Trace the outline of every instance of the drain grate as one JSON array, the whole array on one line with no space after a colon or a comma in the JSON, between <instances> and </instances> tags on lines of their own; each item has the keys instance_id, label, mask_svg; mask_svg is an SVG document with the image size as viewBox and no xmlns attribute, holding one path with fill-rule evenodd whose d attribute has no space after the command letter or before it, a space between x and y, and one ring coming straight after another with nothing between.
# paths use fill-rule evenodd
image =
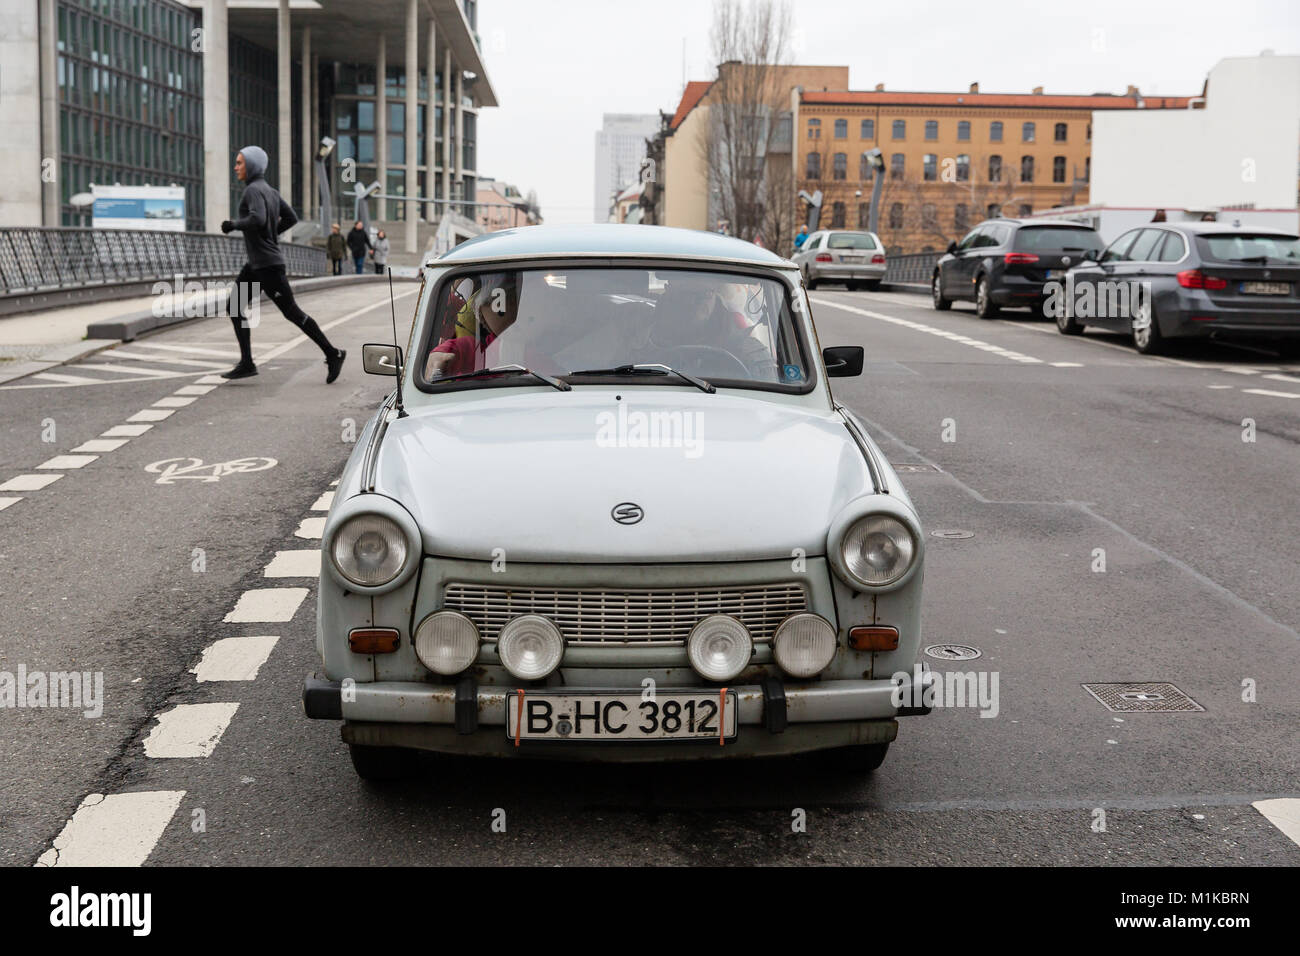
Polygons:
<instances>
[{"instance_id":1,"label":"drain grate","mask_svg":"<svg viewBox=\"0 0 1300 956\"><path fill-rule=\"evenodd\" d=\"M980 657L982 652L973 646L957 644L939 644L929 646L924 649L925 654L936 659L957 661L974 659Z\"/></svg>"},{"instance_id":2,"label":"drain grate","mask_svg":"<svg viewBox=\"0 0 1300 956\"><path fill-rule=\"evenodd\" d=\"M1084 689L1110 711L1125 713L1162 713L1201 712L1205 709L1173 684L1164 682L1148 682L1144 683L1082 683Z\"/></svg>"}]
</instances>

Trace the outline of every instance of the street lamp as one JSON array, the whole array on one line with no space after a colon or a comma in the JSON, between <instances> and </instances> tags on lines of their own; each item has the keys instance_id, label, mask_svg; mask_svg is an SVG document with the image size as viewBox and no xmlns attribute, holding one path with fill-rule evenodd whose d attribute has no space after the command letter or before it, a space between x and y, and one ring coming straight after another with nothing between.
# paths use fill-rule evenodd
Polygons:
<instances>
[{"instance_id":1,"label":"street lamp","mask_svg":"<svg viewBox=\"0 0 1300 956\"><path fill-rule=\"evenodd\" d=\"M874 181L869 216L869 231L878 234L879 204L881 194L883 190L885 164L882 150L874 148L865 153L864 157L872 168Z\"/></svg>"},{"instance_id":2,"label":"street lamp","mask_svg":"<svg viewBox=\"0 0 1300 956\"><path fill-rule=\"evenodd\" d=\"M337 142L327 135L321 139L317 152L316 165L320 207L320 222L322 234L327 237L330 233L330 220L332 216L332 199L326 171L325 161L332 152Z\"/></svg>"}]
</instances>

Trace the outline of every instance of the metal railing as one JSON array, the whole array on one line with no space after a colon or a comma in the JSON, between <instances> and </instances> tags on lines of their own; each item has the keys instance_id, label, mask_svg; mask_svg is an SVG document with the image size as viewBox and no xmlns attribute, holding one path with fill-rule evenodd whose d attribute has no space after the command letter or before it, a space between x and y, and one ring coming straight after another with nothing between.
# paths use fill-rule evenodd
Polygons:
<instances>
[{"instance_id":1,"label":"metal railing","mask_svg":"<svg viewBox=\"0 0 1300 956\"><path fill-rule=\"evenodd\" d=\"M901 255L890 255L886 257L887 269L884 282L901 284L912 283L929 285L935 265L943 252L924 252Z\"/></svg>"},{"instance_id":2,"label":"metal railing","mask_svg":"<svg viewBox=\"0 0 1300 956\"><path fill-rule=\"evenodd\" d=\"M170 280L178 275L190 279L236 276L247 260L242 237L201 233L77 228L0 228L0 296L49 292L88 287ZM300 277L327 274L328 262L323 248L281 243L288 275Z\"/></svg>"}]
</instances>

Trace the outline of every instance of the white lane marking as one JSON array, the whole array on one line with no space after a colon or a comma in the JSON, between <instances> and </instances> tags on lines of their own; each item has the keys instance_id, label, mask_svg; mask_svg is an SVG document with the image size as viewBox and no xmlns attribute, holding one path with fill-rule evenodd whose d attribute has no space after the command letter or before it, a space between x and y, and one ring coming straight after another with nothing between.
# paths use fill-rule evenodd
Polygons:
<instances>
[{"instance_id":1,"label":"white lane marking","mask_svg":"<svg viewBox=\"0 0 1300 956\"><path fill-rule=\"evenodd\" d=\"M126 420L129 422L157 422L165 419L174 413L172 410L166 410L149 408L140 411L131 416Z\"/></svg>"},{"instance_id":2,"label":"white lane marking","mask_svg":"<svg viewBox=\"0 0 1300 956\"><path fill-rule=\"evenodd\" d=\"M1300 383L1300 377L1277 373L1270 374L1265 374L1263 377L1268 379L1293 383Z\"/></svg>"},{"instance_id":3,"label":"white lane marking","mask_svg":"<svg viewBox=\"0 0 1300 956\"><path fill-rule=\"evenodd\" d=\"M75 469L83 467L97 459L98 455L60 455L50 459L36 467L40 469Z\"/></svg>"},{"instance_id":4,"label":"white lane marking","mask_svg":"<svg viewBox=\"0 0 1300 956\"><path fill-rule=\"evenodd\" d=\"M108 372L133 376L140 378L162 378L193 374L188 372L178 372L168 369L159 369L142 366L136 366L120 365L112 363L87 363L67 366L73 368Z\"/></svg>"},{"instance_id":5,"label":"white lane marking","mask_svg":"<svg viewBox=\"0 0 1300 956\"><path fill-rule=\"evenodd\" d=\"M1256 369L1229 367L1224 367L1220 370L1227 372L1245 375L1255 375L1260 374L1260 370Z\"/></svg>"},{"instance_id":6,"label":"white lane marking","mask_svg":"<svg viewBox=\"0 0 1300 956\"><path fill-rule=\"evenodd\" d=\"M1300 845L1300 799L1288 798L1278 798L1253 802L1252 806L1293 842Z\"/></svg>"},{"instance_id":7,"label":"white lane marking","mask_svg":"<svg viewBox=\"0 0 1300 956\"><path fill-rule=\"evenodd\" d=\"M201 660L191 671L199 682L234 681L247 681L255 679L261 666L265 663L278 640L278 636L250 636L220 639L204 649Z\"/></svg>"},{"instance_id":8,"label":"white lane marking","mask_svg":"<svg viewBox=\"0 0 1300 956\"><path fill-rule=\"evenodd\" d=\"M1230 390L1235 388L1235 386L1227 385L1222 385L1216 384L1214 385L1208 385L1207 388L1215 390Z\"/></svg>"},{"instance_id":9,"label":"white lane marking","mask_svg":"<svg viewBox=\"0 0 1300 956\"><path fill-rule=\"evenodd\" d=\"M0 491L34 491L39 490L62 478L63 473L53 474L26 474L17 476L0 485Z\"/></svg>"},{"instance_id":10,"label":"white lane marking","mask_svg":"<svg viewBox=\"0 0 1300 956\"><path fill-rule=\"evenodd\" d=\"M46 372L37 373L31 377L37 379L45 380L62 384L97 384L102 382L103 380L86 377Z\"/></svg>"},{"instance_id":11,"label":"white lane marking","mask_svg":"<svg viewBox=\"0 0 1300 956\"><path fill-rule=\"evenodd\" d=\"M1053 367L1062 368L1068 368L1083 367L1082 363L1070 362L1052 362L1048 363Z\"/></svg>"},{"instance_id":12,"label":"white lane marking","mask_svg":"<svg viewBox=\"0 0 1300 956\"><path fill-rule=\"evenodd\" d=\"M107 452L115 450L128 443L129 438L117 438L115 439L96 439L90 440L75 448L71 451L80 453L87 452Z\"/></svg>"},{"instance_id":13,"label":"white lane marking","mask_svg":"<svg viewBox=\"0 0 1300 956\"><path fill-rule=\"evenodd\" d=\"M197 379L195 384L202 385L208 384L215 385L225 384L228 380L223 378L219 375L208 375Z\"/></svg>"},{"instance_id":14,"label":"white lane marking","mask_svg":"<svg viewBox=\"0 0 1300 956\"><path fill-rule=\"evenodd\" d=\"M35 865L47 867L138 867L144 864L180 805L187 791L147 791L105 795L92 793L84 799L58 836L54 839L52 848L41 855Z\"/></svg>"},{"instance_id":15,"label":"white lane marking","mask_svg":"<svg viewBox=\"0 0 1300 956\"><path fill-rule=\"evenodd\" d=\"M312 505L310 510L315 511L329 511L335 494L333 491L325 491Z\"/></svg>"},{"instance_id":16,"label":"white lane marking","mask_svg":"<svg viewBox=\"0 0 1300 956\"><path fill-rule=\"evenodd\" d=\"M153 403L153 407L172 408L178 408L185 407L197 400L193 397L187 397L167 396Z\"/></svg>"},{"instance_id":17,"label":"white lane marking","mask_svg":"<svg viewBox=\"0 0 1300 956\"><path fill-rule=\"evenodd\" d=\"M0 497L0 512L24 499L20 497Z\"/></svg>"},{"instance_id":18,"label":"white lane marking","mask_svg":"<svg viewBox=\"0 0 1300 956\"><path fill-rule=\"evenodd\" d=\"M132 346L176 352L215 356L215 357L236 359L240 356L236 350L217 350L195 346L187 346L156 343L152 341L142 340L134 342ZM161 361L165 360L161 355L157 359Z\"/></svg>"},{"instance_id":19,"label":"white lane marking","mask_svg":"<svg viewBox=\"0 0 1300 956\"><path fill-rule=\"evenodd\" d=\"M256 589L242 592L234 608L222 620L231 623L257 623L286 622L290 621L309 592L309 588L295 587Z\"/></svg>"},{"instance_id":20,"label":"white lane marking","mask_svg":"<svg viewBox=\"0 0 1300 956\"><path fill-rule=\"evenodd\" d=\"M206 394L215 389L216 385L188 385L178 389L172 394L177 395L188 395L197 396Z\"/></svg>"},{"instance_id":21,"label":"white lane marking","mask_svg":"<svg viewBox=\"0 0 1300 956\"><path fill-rule=\"evenodd\" d=\"M334 480L330 482L330 487L334 487L338 485L339 479Z\"/></svg>"},{"instance_id":22,"label":"white lane marking","mask_svg":"<svg viewBox=\"0 0 1300 956\"><path fill-rule=\"evenodd\" d=\"M143 434L154 426L150 424L135 424L133 425L120 425L114 426L102 433L100 437L108 438L115 437L136 437Z\"/></svg>"},{"instance_id":23,"label":"white lane marking","mask_svg":"<svg viewBox=\"0 0 1300 956\"><path fill-rule=\"evenodd\" d=\"M265 352L256 356L256 361L264 362L275 358L304 342L310 340L304 335L296 335L288 341ZM364 307L328 323L320 323L319 327L323 330L328 330L365 313L390 303L380 301ZM393 296L394 301L417 293L419 288Z\"/></svg>"},{"instance_id":24,"label":"white lane marking","mask_svg":"<svg viewBox=\"0 0 1300 956\"><path fill-rule=\"evenodd\" d=\"M323 535L323 531L326 520L326 517L311 517L302 519L299 526L294 533L296 537L308 539L320 539Z\"/></svg>"},{"instance_id":25,"label":"white lane marking","mask_svg":"<svg viewBox=\"0 0 1300 956\"><path fill-rule=\"evenodd\" d=\"M1300 393L1296 393L1284 392L1264 389L1248 388L1242 390L1244 393L1273 397L1292 398L1300 398Z\"/></svg>"},{"instance_id":26,"label":"white lane marking","mask_svg":"<svg viewBox=\"0 0 1300 956\"><path fill-rule=\"evenodd\" d=\"M810 301L818 305L823 305L873 318L936 336L953 340L999 356L1024 363L1041 364L1043 360L979 340L952 336L949 331L913 321L836 303L827 299L810 297Z\"/></svg>"},{"instance_id":27,"label":"white lane marking","mask_svg":"<svg viewBox=\"0 0 1300 956\"><path fill-rule=\"evenodd\" d=\"M238 708L239 703L182 704L156 715L157 722L144 742L145 756L164 759L206 757L211 755Z\"/></svg>"},{"instance_id":28,"label":"white lane marking","mask_svg":"<svg viewBox=\"0 0 1300 956\"><path fill-rule=\"evenodd\" d=\"M109 354L113 357L118 358L159 362L208 369L225 368L225 363L189 359L173 358L168 356L152 355L145 355L113 348Z\"/></svg>"},{"instance_id":29,"label":"white lane marking","mask_svg":"<svg viewBox=\"0 0 1300 956\"><path fill-rule=\"evenodd\" d=\"M321 569L321 553L319 549L277 551L274 557L264 570L264 576L269 578L282 577L319 577Z\"/></svg>"}]
</instances>

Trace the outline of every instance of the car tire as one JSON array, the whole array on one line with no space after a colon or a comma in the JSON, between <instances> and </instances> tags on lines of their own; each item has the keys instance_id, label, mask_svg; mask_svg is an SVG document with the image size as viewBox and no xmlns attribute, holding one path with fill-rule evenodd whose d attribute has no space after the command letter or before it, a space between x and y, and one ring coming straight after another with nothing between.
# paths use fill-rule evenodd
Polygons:
<instances>
[{"instance_id":1,"label":"car tire","mask_svg":"<svg viewBox=\"0 0 1300 956\"><path fill-rule=\"evenodd\" d=\"M361 779L373 782L381 782L398 780L409 777L415 772L417 761L417 753L403 748L349 744L350 757L355 771Z\"/></svg>"},{"instance_id":2,"label":"car tire","mask_svg":"<svg viewBox=\"0 0 1300 956\"><path fill-rule=\"evenodd\" d=\"M1167 350L1168 340L1161 334L1158 322L1158 317L1152 304L1150 322L1144 330L1133 329L1132 333L1134 347L1137 352L1144 355L1159 355Z\"/></svg>"},{"instance_id":3,"label":"car tire","mask_svg":"<svg viewBox=\"0 0 1300 956\"><path fill-rule=\"evenodd\" d=\"M810 276L805 277L805 288L810 291L817 289L817 281Z\"/></svg>"},{"instance_id":4,"label":"car tire","mask_svg":"<svg viewBox=\"0 0 1300 956\"><path fill-rule=\"evenodd\" d=\"M1279 342L1274 343L1274 347L1278 353L1280 358L1286 361L1292 361L1300 358L1300 340L1284 340Z\"/></svg>"},{"instance_id":5,"label":"car tire","mask_svg":"<svg viewBox=\"0 0 1300 956\"><path fill-rule=\"evenodd\" d=\"M868 280L863 283L864 288L869 291L879 290L882 280Z\"/></svg>"},{"instance_id":6,"label":"car tire","mask_svg":"<svg viewBox=\"0 0 1300 956\"><path fill-rule=\"evenodd\" d=\"M862 288L861 283L855 282L846 282L845 284L847 291L858 291Z\"/></svg>"},{"instance_id":7,"label":"car tire","mask_svg":"<svg viewBox=\"0 0 1300 956\"><path fill-rule=\"evenodd\" d=\"M823 768L837 772L856 773L864 774L873 772L881 766L888 753L889 743L881 743L834 748L822 751L818 755L820 764Z\"/></svg>"},{"instance_id":8,"label":"car tire","mask_svg":"<svg viewBox=\"0 0 1300 956\"><path fill-rule=\"evenodd\" d=\"M1085 329L1085 327L1077 322L1074 317L1069 315L1066 308L1062 306L1059 313L1055 318L1055 322L1059 332L1066 335L1082 335Z\"/></svg>"},{"instance_id":9,"label":"car tire","mask_svg":"<svg viewBox=\"0 0 1300 956\"><path fill-rule=\"evenodd\" d=\"M1000 313L1000 307L991 299L991 291L987 276L981 276L978 282L976 292L976 313L982 319L992 319Z\"/></svg>"},{"instance_id":10,"label":"car tire","mask_svg":"<svg viewBox=\"0 0 1300 956\"><path fill-rule=\"evenodd\" d=\"M933 275L931 285L933 309L940 311L945 311L951 309L952 301L944 297L941 291L940 282L940 274L937 270Z\"/></svg>"}]
</instances>

